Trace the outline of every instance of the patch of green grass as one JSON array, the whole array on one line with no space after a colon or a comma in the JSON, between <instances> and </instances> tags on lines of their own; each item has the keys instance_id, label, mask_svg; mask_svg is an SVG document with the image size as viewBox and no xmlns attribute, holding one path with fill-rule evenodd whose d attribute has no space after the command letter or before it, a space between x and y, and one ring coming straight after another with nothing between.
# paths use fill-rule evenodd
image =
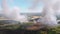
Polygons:
<instances>
[{"instance_id":1,"label":"patch of green grass","mask_svg":"<svg viewBox=\"0 0 60 34\"><path fill-rule=\"evenodd\" d=\"M50 29L49 28L49 33L53 34L57 34L60 33L60 25L54 28Z\"/></svg>"},{"instance_id":2,"label":"patch of green grass","mask_svg":"<svg viewBox=\"0 0 60 34\"><path fill-rule=\"evenodd\" d=\"M20 27L20 24L16 24L12 25L0 26L0 29L10 29L14 30Z\"/></svg>"}]
</instances>

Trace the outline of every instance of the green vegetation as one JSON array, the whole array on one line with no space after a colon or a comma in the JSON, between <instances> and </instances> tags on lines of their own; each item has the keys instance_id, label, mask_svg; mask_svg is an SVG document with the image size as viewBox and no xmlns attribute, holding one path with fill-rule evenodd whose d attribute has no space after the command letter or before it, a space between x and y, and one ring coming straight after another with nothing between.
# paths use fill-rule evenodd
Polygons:
<instances>
[{"instance_id":1,"label":"green vegetation","mask_svg":"<svg viewBox=\"0 0 60 34\"><path fill-rule=\"evenodd\" d=\"M20 27L20 25L19 24L16 24L12 25L6 25L2 26L4 25L0 26L0 29L9 29L14 30Z\"/></svg>"},{"instance_id":2,"label":"green vegetation","mask_svg":"<svg viewBox=\"0 0 60 34\"><path fill-rule=\"evenodd\" d=\"M60 25L58 26L57 27L48 29L48 30L49 31L44 33L51 34L60 34ZM45 32L43 31L42 31L43 33Z\"/></svg>"},{"instance_id":3,"label":"green vegetation","mask_svg":"<svg viewBox=\"0 0 60 34\"><path fill-rule=\"evenodd\" d=\"M10 25L0 26L0 29L8 29L15 30L20 29L18 30L22 29L23 26L28 25L26 26L31 25L32 25L34 24L30 22L28 23L18 24ZM60 24L59 26L55 28L50 28L52 29L47 28L50 30L47 31L49 32L44 31L40 31L40 33L44 34L48 34L46 33L51 34L60 34ZM23 29L25 29L24 27Z\"/></svg>"},{"instance_id":4,"label":"green vegetation","mask_svg":"<svg viewBox=\"0 0 60 34\"><path fill-rule=\"evenodd\" d=\"M32 25L34 23L30 23L29 21L29 23L17 24L8 24L0 25L0 29L10 29L14 30L24 26L27 25L25 26Z\"/></svg>"}]
</instances>

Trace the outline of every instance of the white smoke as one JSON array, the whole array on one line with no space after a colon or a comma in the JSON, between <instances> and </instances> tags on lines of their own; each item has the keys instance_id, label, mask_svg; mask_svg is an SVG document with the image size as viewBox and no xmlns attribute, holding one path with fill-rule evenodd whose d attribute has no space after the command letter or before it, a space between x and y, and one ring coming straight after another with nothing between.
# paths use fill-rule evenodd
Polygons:
<instances>
[{"instance_id":1,"label":"white smoke","mask_svg":"<svg viewBox=\"0 0 60 34\"><path fill-rule=\"evenodd\" d=\"M42 24L44 24L51 27L55 27L57 24L56 16L54 14L53 10L52 10L48 8L46 10L46 7L44 12L43 10L44 14L43 12Z\"/></svg>"},{"instance_id":2,"label":"white smoke","mask_svg":"<svg viewBox=\"0 0 60 34\"><path fill-rule=\"evenodd\" d=\"M23 15L20 15L20 11L21 11L16 5L13 10L15 10L11 13L14 15L12 15L15 21L16 20L22 22L28 22L27 17Z\"/></svg>"},{"instance_id":3,"label":"white smoke","mask_svg":"<svg viewBox=\"0 0 60 34\"><path fill-rule=\"evenodd\" d=\"M2 0L2 4L3 14L7 16L7 14L8 16L10 12L9 9L7 2L7 0Z\"/></svg>"},{"instance_id":4,"label":"white smoke","mask_svg":"<svg viewBox=\"0 0 60 34\"><path fill-rule=\"evenodd\" d=\"M55 12L56 12L56 10L58 10L58 8L57 8L59 5L57 6L55 5L57 3L58 0L47 0L47 1L44 1L45 6L44 6L43 13L42 13L43 15L42 16L44 17L42 19L43 22L42 23L51 27L55 27L56 26L59 25L57 24L57 17L56 17L56 13ZM53 8L53 7L55 7ZM56 9L55 9L56 8Z\"/></svg>"},{"instance_id":5,"label":"white smoke","mask_svg":"<svg viewBox=\"0 0 60 34\"><path fill-rule=\"evenodd\" d=\"M47 26L54 27L57 25L57 20L56 20L57 19L55 13L56 12L55 9L54 9L55 7L54 6L56 6L55 4L58 2L59 0L36 0L33 2L33 5L32 8L34 8L32 10L35 9L36 6L37 6L38 3L41 1L44 3L43 13L42 13L43 15L42 16L44 17L42 18L42 24L47 25ZM58 6L57 6L58 7ZM54 7L54 8L53 8ZM56 9L57 9L57 8Z\"/></svg>"},{"instance_id":6,"label":"white smoke","mask_svg":"<svg viewBox=\"0 0 60 34\"><path fill-rule=\"evenodd\" d=\"M27 21L27 18L24 16L20 15L20 11L21 9L16 6L13 8L13 11L10 11L7 3L7 0L2 0L2 3L3 15L5 18L18 21L25 22Z\"/></svg>"},{"instance_id":7,"label":"white smoke","mask_svg":"<svg viewBox=\"0 0 60 34\"><path fill-rule=\"evenodd\" d=\"M60 10L57 10L57 9L60 9L60 6L59 5L60 5L60 3L58 4L58 2L60 2L60 0L41 0L44 3L44 9L43 9L43 13L42 13L43 14L43 18L42 18L43 24L49 25L48 26L54 26L57 25L57 21L56 21L55 13L56 11L60 11ZM16 5L13 9L13 11L12 12L10 11L7 3L7 0L2 0L2 8L3 8L3 14L5 17L8 17L9 19L17 20L17 21L20 21L22 22L25 21L25 18L27 20L25 16L20 15L20 8L17 7ZM40 0L36 0L33 2L33 6L31 8L33 8L34 9L37 5ZM56 6L56 3L58 4L58 6ZM58 6L59 6L59 7ZM58 7L58 8L57 7ZM55 9L56 8L56 9Z\"/></svg>"}]
</instances>

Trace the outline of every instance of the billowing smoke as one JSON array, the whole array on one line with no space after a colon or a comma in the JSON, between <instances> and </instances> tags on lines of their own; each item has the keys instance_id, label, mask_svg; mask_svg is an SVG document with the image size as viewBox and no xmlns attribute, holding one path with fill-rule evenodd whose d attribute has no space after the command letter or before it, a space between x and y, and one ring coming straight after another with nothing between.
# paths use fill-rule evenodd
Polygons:
<instances>
[{"instance_id":1,"label":"billowing smoke","mask_svg":"<svg viewBox=\"0 0 60 34\"><path fill-rule=\"evenodd\" d=\"M42 22L41 23L48 26L47 26L54 27L54 26L57 26L57 20L56 20L57 19L55 14L55 9L54 9L55 8L54 6L55 6L56 3L58 0L36 0L33 2L33 6L32 6L33 9L32 10L37 6L38 2L42 1L44 3L44 7L42 13L43 18L42 18ZM53 8L54 7L54 8ZM57 8L56 9L57 9Z\"/></svg>"},{"instance_id":2,"label":"billowing smoke","mask_svg":"<svg viewBox=\"0 0 60 34\"><path fill-rule=\"evenodd\" d=\"M18 21L25 22L27 21L27 18L24 16L20 15L20 8L19 8L16 6L14 7L12 11L10 11L7 3L7 0L2 0L2 3L3 13L2 13L5 18Z\"/></svg>"},{"instance_id":3,"label":"billowing smoke","mask_svg":"<svg viewBox=\"0 0 60 34\"><path fill-rule=\"evenodd\" d=\"M41 13L44 15L41 16L43 16L42 20L42 24L44 24L48 26L53 27L57 25L56 16L54 14L53 10L48 7L46 8L45 6L44 10L46 11L42 11L45 13Z\"/></svg>"},{"instance_id":4,"label":"billowing smoke","mask_svg":"<svg viewBox=\"0 0 60 34\"><path fill-rule=\"evenodd\" d=\"M44 7L42 15L43 13L42 17L43 16L42 20L43 22L42 23L51 27L54 27L58 25L57 22L57 18L55 12L57 11L54 11L58 8L54 9L56 8L53 6L57 6L55 5L57 1L58 0L51 1L53 0L49 0L44 2L45 6ZM54 8L53 9L53 7L54 7Z\"/></svg>"},{"instance_id":5,"label":"billowing smoke","mask_svg":"<svg viewBox=\"0 0 60 34\"><path fill-rule=\"evenodd\" d=\"M54 10L58 20L59 18L60 20L60 0L58 1L57 1L53 7Z\"/></svg>"},{"instance_id":6,"label":"billowing smoke","mask_svg":"<svg viewBox=\"0 0 60 34\"><path fill-rule=\"evenodd\" d=\"M14 19L15 20L22 22L28 22L27 17L28 16L20 15L20 10L21 12L20 7L19 9L16 5L13 9L12 13L13 15L12 16Z\"/></svg>"},{"instance_id":7,"label":"billowing smoke","mask_svg":"<svg viewBox=\"0 0 60 34\"><path fill-rule=\"evenodd\" d=\"M7 4L7 0L2 0L2 5L3 13L5 16L9 15L10 12Z\"/></svg>"},{"instance_id":8,"label":"billowing smoke","mask_svg":"<svg viewBox=\"0 0 60 34\"><path fill-rule=\"evenodd\" d=\"M20 16L20 11L19 13L20 10L16 5L11 12L10 15L11 17L9 18L14 19L20 18L17 16Z\"/></svg>"}]
</instances>

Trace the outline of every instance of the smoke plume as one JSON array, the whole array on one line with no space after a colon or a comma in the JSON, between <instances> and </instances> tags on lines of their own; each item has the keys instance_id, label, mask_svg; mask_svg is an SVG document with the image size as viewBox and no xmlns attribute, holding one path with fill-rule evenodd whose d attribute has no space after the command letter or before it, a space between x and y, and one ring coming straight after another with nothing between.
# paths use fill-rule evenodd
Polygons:
<instances>
[{"instance_id":1,"label":"smoke plume","mask_svg":"<svg viewBox=\"0 0 60 34\"><path fill-rule=\"evenodd\" d=\"M10 11L7 3L7 0L2 0L2 4L3 14L4 17L9 19L18 21L25 22L27 21L27 18L24 16L20 15L20 8L19 8L16 6L14 7L12 11Z\"/></svg>"}]
</instances>

